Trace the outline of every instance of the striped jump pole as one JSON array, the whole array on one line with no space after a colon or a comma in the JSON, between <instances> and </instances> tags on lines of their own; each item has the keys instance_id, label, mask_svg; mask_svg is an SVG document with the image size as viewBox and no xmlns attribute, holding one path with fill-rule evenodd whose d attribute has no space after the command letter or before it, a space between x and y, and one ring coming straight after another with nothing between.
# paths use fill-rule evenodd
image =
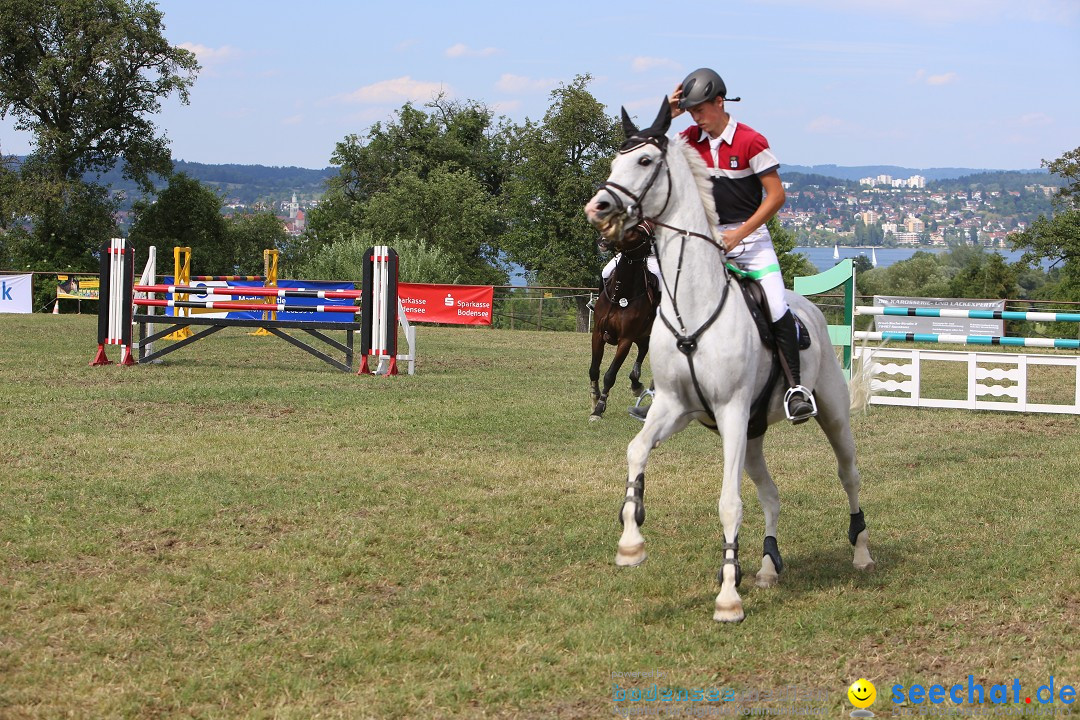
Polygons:
<instances>
[{"instance_id":1,"label":"striped jump pole","mask_svg":"<svg viewBox=\"0 0 1080 720\"><path fill-rule=\"evenodd\" d=\"M166 299L145 299L137 298L132 301L135 306L225 310L232 311L250 311L261 312L271 309L279 313L290 313L333 312L355 314L361 313L363 308L353 305L315 305L311 306L289 305L282 303L272 304L236 301L201 301Z\"/></svg>"},{"instance_id":2,"label":"striped jump pole","mask_svg":"<svg viewBox=\"0 0 1080 720\"><path fill-rule=\"evenodd\" d=\"M1037 338L969 335L890 332L864 332L858 331L854 333L856 339L876 342L885 341L913 342L951 344L989 345L1076 349L1080 348L1080 340L1055 338Z\"/></svg>"},{"instance_id":3,"label":"striped jump pole","mask_svg":"<svg viewBox=\"0 0 1080 720\"><path fill-rule=\"evenodd\" d=\"M301 297L325 299L357 299L362 297L362 291L354 290L320 290L301 288L262 288L187 286L156 284L158 285L135 285L134 292L200 295L206 294L221 295L238 295L256 297ZM271 305L263 305L267 310L271 309Z\"/></svg>"},{"instance_id":4,"label":"striped jump pole","mask_svg":"<svg viewBox=\"0 0 1080 720\"><path fill-rule=\"evenodd\" d=\"M260 275L195 275L187 277L189 281L264 281L266 278Z\"/></svg>"},{"instance_id":5,"label":"striped jump pole","mask_svg":"<svg viewBox=\"0 0 1080 720\"><path fill-rule=\"evenodd\" d=\"M362 293L362 325L361 334L362 356L359 374L369 374L368 355L378 357L378 366L374 374L397 375L397 318L399 301L398 290L398 254L388 246L374 246L365 252L363 262ZM383 360L389 360L384 367Z\"/></svg>"},{"instance_id":6,"label":"striped jump pole","mask_svg":"<svg viewBox=\"0 0 1080 720\"><path fill-rule=\"evenodd\" d=\"M913 307L898 307L894 306L880 307L858 306L855 314L869 316L937 317L1004 320L1046 322L1080 322L1080 313L1017 311Z\"/></svg>"},{"instance_id":7,"label":"striped jump pole","mask_svg":"<svg viewBox=\"0 0 1080 720\"><path fill-rule=\"evenodd\" d=\"M103 244L100 253L99 275L100 279L98 330L98 350L90 366L110 365L105 350L105 345L120 345L122 349L121 365L133 365L132 349L132 306L130 302L134 271L134 250L124 238L114 238Z\"/></svg>"}]
</instances>

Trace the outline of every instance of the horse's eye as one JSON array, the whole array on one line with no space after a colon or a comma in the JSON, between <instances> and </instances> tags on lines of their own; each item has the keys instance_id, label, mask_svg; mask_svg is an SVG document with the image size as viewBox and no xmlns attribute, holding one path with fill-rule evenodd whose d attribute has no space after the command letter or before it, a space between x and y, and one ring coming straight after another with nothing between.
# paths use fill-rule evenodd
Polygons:
<instances>
[{"instance_id":1,"label":"horse's eye","mask_svg":"<svg viewBox=\"0 0 1080 720\"><path fill-rule=\"evenodd\" d=\"M644 156L639 159L638 164L644 167L650 165L653 161L651 157L647 156Z\"/></svg>"}]
</instances>

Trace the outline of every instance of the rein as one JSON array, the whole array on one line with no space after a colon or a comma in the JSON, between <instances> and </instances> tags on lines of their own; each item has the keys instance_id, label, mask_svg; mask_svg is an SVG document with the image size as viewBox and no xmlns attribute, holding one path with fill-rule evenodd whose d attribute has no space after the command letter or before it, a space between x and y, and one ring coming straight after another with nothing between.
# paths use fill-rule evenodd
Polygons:
<instances>
[{"instance_id":1,"label":"rein","mask_svg":"<svg viewBox=\"0 0 1080 720\"><path fill-rule=\"evenodd\" d=\"M658 315L674 336L677 348L687 358L691 379L703 409L715 424L716 419L697 378L694 361L694 355L700 338L707 329L712 326L721 313L728 297L732 277L723 264L724 284L720 300L713 312L695 331L689 333L679 310L676 297L684 256L686 240L691 237L706 241L726 256L726 249L711 236L670 225L659 220L665 213L669 205L673 188L669 166L666 160L668 143L649 138L625 151L634 149L642 144L653 144L660 150L661 156L639 197L627 188L608 180L602 186L614 199L619 211L628 214L636 212L636 222L645 221L674 232L681 238L678 263L675 271L673 288L668 285L669 273L660 266L664 290L671 301L679 329L664 314L662 307L658 308ZM651 217L644 219L641 204L658 177L661 164L664 168L667 179L667 194L662 209ZM634 203L627 208L612 188L627 196ZM656 259L660 264L660 252ZM655 238L649 241L655 243Z\"/></svg>"}]
</instances>

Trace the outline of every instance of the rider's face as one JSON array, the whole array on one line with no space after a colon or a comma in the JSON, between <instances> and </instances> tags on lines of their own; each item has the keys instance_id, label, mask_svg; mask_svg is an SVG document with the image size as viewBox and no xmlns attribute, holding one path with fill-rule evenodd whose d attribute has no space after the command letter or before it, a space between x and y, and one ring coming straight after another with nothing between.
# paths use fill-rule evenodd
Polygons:
<instances>
[{"instance_id":1,"label":"rider's face","mask_svg":"<svg viewBox=\"0 0 1080 720\"><path fill-rule=\"evenodd\" d=\"M712 137L718 137L723 133L728 121L728 116L724 109L724 102L722 98L717 98L712 101L702 103L688 109L695 123Z\"/></svg>"}]
</instances>

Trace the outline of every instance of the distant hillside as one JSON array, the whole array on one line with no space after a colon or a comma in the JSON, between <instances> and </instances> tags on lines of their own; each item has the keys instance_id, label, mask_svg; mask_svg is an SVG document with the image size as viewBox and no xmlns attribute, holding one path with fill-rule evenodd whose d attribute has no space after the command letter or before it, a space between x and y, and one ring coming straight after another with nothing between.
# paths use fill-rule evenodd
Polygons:
<instances>
[{"instance_id":1,"label":"distant hillside","mask_svg":"<svg viewBox=\"0 0 1080 720\"><path fill-rule=\"evenodd\" d=\"M923 169L894 166L857 166L849 167L828 164L811 166L791 165L781 165L781 174L795 172L806 174L813 174L853 181L868 177L875 177L882 174L904 179L918 174L929 181L936 180L956 179L967 176L988 173L1016 172L1023 174L1048 174L1045 169L1037 169L1014 171L1005 171L993 169L953 168L935 168Z\"/></svg>"},{"instance_id":2,"label":"distant hillside","mask_svg":"<svg viewBox=\"0 0 1080 720\"><path fill-rule=\"evenodd\" d=\"M215 189L227 201L237 201L248 206L260 200L269 201L289 199L294 191L300 200L311 199L323 195L326 180L337 174L337 168L329 167L320 170L295 167L227 164L205 164L180 160L175 162L175 171L184 173ZM130 202L142 194L134 183L123 178L120 168L101 176L92 176L87 179L111 186L114 191L123 191ZM164 187L165 179L155 178L155 187Z\"/></svg>"},{"instance_id":3,"label":"distant hillside","mask_svg":"<svg viewBox=\"0 0 1080 720\"><path fill-rule=\"evenodd\" d=\"M891 174L894 179L906 179L917 174L927 178L926 191L951 192L975 189L987 191L1018 191L1033 185L1061 187L1066 180L1043 171L1023 171L963 170L964 175L941 179L931 178L928 170L900 169L904 174ZM822 172L809 173L800 171L798 166L781 167L782 179L792 192L814 187L842 187L849 191L859 190L860 186L857 180L829 175ZM838 170L852 170L854 169L833 167ZM829 166L813 166L819 170ZM863 168L872 171L882 168ZM877 176L859 175L860 178Z\"/></svg>"}]
</instances>

